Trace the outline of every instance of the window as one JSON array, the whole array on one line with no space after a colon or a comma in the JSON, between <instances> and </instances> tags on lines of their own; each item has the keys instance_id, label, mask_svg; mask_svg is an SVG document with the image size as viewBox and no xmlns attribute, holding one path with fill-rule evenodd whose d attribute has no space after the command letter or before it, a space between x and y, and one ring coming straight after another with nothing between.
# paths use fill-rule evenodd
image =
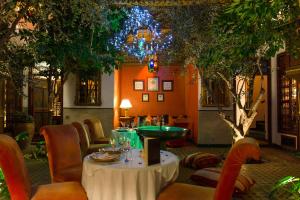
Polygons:
<instances>
[{"instance_id":1,"label":"window","mask_svg":"<svg viewBox=\"0 0 300 200\"><path fill-rule=\"evenodd\" d=\"M223 106L228 107L230 103L229 97L229 93L225 83L222 81L216 81L208 79L202 79L201 86L202 84L201 101L201 105L204 107L214 107Z\"/></svg>"},{"instance_id":2,"label":"window","mask_svg":"<svg viewBox=\"0 0 300 200\"><path fill-rule=\"evenodd\" d=\"M94 76L89 78L77 76L77 82L76 99L75 104L77 105L94 106L92 105L99 106L101 105L101 74L100 72L96 75Z\"/></svg>"},{"instance_id":3,"label":"window","mask_svg":"<svg viewBox=\"0 0 300 200\"><path fill-rule=\"evenodd\" d=\"M287 54L283 53L278 55L277 59L278 65L278 128L280 132L287 133L294 133L294 134L298 133L298 122L297 118L298 112L298 94L300 86L298 82L294 79L288 78L285 73L286 69L290 67L290 58Z\"/></svg>"}]
</instances>

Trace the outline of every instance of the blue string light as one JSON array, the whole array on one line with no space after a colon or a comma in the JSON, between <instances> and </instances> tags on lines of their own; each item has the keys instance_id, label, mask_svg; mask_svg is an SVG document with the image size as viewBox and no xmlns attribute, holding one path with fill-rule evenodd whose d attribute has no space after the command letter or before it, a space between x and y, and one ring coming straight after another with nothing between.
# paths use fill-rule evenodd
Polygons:
<instances>
[{"instance_id":1,"label":"blue string light","mask_svg":"<svg viewBox=\"0 0 300 200\"><path fill-rule=\"evenodd\" d=\"M163 35L161 32L160 25L153 17L148 10L141 7L136 6L131 9L129 13L128 18L124 23L123 28L119 33L115 35L111 42L117 50L125 52L130 55L137 57L141 63L148 55L154 55L159 52L169 47L173 39L171 34ZM148 34L150 33L150 40L145 37L145 33ZM132 41L128 42L128 38L132 36Z\"/></svg>"}]
</instances>

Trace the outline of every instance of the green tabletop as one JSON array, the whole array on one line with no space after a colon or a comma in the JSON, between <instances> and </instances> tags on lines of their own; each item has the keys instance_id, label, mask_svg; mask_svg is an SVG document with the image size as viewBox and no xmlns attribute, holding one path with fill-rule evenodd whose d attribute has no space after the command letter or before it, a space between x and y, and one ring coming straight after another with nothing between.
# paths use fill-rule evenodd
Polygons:
<instances>
[{"instance_id":1,"label":"green tabletop","mask_svg":"<svg viewBox=\"0 0 300 200\"><path fill-rule=\"evenodd\" d=\"M122 138L122 136L130 140L130 144L132 148L138 149L142 149L143 147L142 143L139 137L134 129L115 129L117 130L112 130L113 136L113 137L117 138L121 136Z\"/></svg>"}]
</instances>

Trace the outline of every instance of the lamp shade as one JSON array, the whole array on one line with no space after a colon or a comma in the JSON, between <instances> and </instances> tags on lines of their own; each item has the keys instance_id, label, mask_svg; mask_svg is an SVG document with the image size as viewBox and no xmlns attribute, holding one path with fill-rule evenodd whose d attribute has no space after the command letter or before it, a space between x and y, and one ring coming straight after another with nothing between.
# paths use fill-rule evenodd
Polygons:
<instances>
[{"instance_id":1,"label":"lamp shade","mask_svg":"<svg viewBox=\"0 0 300 200\"><path fill-rule=\"evenodd\" d=\"M122 99L120 106L120 108L127 109L132 107L132 105L129 100L130 99Z\"/></svg>"}]
</instances>

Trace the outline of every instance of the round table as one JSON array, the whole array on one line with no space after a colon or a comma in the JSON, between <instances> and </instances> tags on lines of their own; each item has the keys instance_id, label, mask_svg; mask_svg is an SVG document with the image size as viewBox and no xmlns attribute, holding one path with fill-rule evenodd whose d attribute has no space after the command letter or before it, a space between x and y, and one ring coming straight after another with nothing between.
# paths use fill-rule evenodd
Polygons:
<instances>
[{"instance_id":1,"label":"round table","mask_svg":"<svg viewBox=\"0 0 300 200\"><path fill-rule=\"evenodd\" d=\"M82 184L87 194L89 200L155 200L161 189L168 185L170 183L175 181L179 173L179 159L173 154L166 151L161 151L161 163L149 166L145 166L143 160L140 156L140 150L134 149L133 148L132 153L133 160L126 162L122 159L118 161L110 163L97 162L93 160L89 155L85 157L83 163Z\"/></svg>"}]
</instances>

